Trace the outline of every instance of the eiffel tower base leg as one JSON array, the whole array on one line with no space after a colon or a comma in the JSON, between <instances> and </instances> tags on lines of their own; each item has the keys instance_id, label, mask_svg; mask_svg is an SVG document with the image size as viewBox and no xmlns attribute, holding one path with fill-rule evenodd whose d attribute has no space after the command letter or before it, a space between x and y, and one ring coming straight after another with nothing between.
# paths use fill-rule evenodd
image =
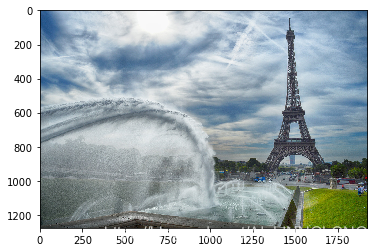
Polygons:
<instances>
[{"instance_id":1,"label":"eiffel tower base leg","mask_svg":"<svg viewBox=\"0 0 377 252\"><path fill-rule=\"evenodd\" d=\"M275 140L274 147L266 161L268 167L270 171L277 169L281 161L286 157L290 155L301 155L307 158L315 165L324 163L323 159L320 155L317 149L316 150L314 139L312 139L307 142L291 142Z\"/></svg>"}]
</instances>

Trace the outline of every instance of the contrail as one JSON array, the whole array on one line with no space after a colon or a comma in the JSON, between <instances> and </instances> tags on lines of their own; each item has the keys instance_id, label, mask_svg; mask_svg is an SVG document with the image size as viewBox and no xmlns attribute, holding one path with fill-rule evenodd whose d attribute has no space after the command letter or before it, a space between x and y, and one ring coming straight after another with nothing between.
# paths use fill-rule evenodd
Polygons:
<instances>
[{"instance_id":1,"label":"contrail","mask_svg":"<svg viewBox=\"0 0 377 252\"><path fill-rule=\"evenodd\" d=\"M236 42L236 43L233 49L231 54L233 55L231 60L228 64L226 68L227 70L229 66L233 64L233 63L237 57L238 51L239 51L241 46L247 41L247 37L250 32L252 29L254 25L253 22L249 22L248 26L245 29Z\"/></svg>"},{"instance_id":2,"label":"contrail","mask_svg":"<svg viewBox=\"0 0 377 252\"><path fill-rule=\"evenodd\" d=\"M277 43L272 39L264 32L258 27L254 21L249 21L249 23L236 42L236 44L233 49L232 52L232 57L226 68L227 70L228 68L228 67L234 63L238 55L238 53L241 47L242 46L246 43L248 34L252 31L253 28L259 32L271 42L279 48L284 52L286 52L286 49Z\"/></svg>"},{"instance_id":3,"label":"contrail","mask_svg":"<svg viewBox=\"0 0 377 252\"><path fill-rule=\"evenodd\" d=\"M266 34L256 25L254 23L254 28L255 28L261 33L270 41L278 47L284 52L286 52L286 49L282 47L282 46L277 43Z\"/></svg>"}]
</instances>

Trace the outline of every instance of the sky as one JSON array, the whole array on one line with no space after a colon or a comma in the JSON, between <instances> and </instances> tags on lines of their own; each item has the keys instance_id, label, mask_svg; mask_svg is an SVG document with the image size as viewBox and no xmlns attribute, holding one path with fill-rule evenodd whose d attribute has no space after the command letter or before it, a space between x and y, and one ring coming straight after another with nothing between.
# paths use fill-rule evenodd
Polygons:
<instances>
[{"instance_id":1,"label":"sky","mask_svg":"<svg viewBox=\"0 0 377 252\"><path fill-rule=\"evenodd\" d=\"M289 18L295 34L295 53L298 85L302 107L305 111L305 120L312 138L316 139L316 147L326 162L347 160L356 161L367 157L367 63L368 17L366 11L190 11L149 12L122 11L118 12L78 11L41 11L41 106L110 98L135 98L163 103L166 108L183 112L202 124L217 158L238 161L246 161L253 157L264 163L273 148L274 139L278 137L283 117L287 88L287 42L285 37ZM292 123L290 137L300 137L298 123ZM296 156L296 163L309 163L305 157ZM281 162L289 162L289 156Z\"/></svg>"}]
</instances>

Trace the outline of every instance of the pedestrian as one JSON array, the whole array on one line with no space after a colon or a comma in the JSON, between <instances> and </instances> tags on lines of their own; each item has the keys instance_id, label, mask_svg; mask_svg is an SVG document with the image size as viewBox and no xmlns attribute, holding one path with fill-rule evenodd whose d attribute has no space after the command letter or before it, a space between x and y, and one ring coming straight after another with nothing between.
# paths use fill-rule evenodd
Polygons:
<instances>
[{"instance_id":1,"label":"pedestrian","mask_svg":"<svg viewBox=\"0 0 377 252\"><path fill-rule=\"evenodd\" d=\"M358 196L361 196L362 192L362 188L359 184L358 186Z\"/></svg>"}]
</instances>

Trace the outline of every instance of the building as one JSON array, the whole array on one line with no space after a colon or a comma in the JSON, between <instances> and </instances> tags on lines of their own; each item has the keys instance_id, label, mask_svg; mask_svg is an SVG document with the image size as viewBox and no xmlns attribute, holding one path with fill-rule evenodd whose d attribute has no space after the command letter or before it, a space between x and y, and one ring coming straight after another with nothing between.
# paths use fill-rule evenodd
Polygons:
<instances>
[{"instance_id":1,"label":"building","mask_svg":"<svg viewBox=\"0 0 377 252\"><path fill-rule=\"evenodd\" d=\"M293 165L295 164L295 155L290 155L290 164Z\"/></svg>"}]
</instances>

